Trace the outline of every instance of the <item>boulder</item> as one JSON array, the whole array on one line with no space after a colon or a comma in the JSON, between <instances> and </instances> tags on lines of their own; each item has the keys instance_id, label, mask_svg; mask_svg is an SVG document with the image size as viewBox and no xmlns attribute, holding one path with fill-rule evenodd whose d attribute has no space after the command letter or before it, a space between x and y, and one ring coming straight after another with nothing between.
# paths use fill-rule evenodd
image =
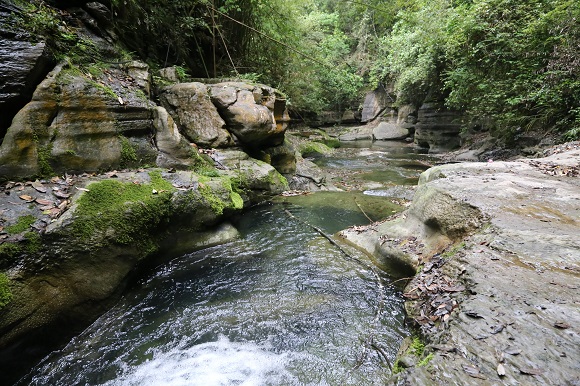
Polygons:
<instances>
[{"instance_id":1,"label":"boulder","mask_svg":"<svg viewBox=\"0 0 580 386\"><path fill-rule=\"evenodd\" d=\"M156 161L157 166L166 168L187 169L195 165L195 158L191 155L198 150L194 147L182 136L172 118L163 107L159 106L154 109L153 120L153 126L155 129L155 143L159 152L158 153Z\"/></svg>"},{"instance_id":2,"label":"boulder","mask_svg":"<svg viewBox=\"0 0 580 386\"><path fill-rule=\"evenodd\" d=\"M373 140L373 128L370 124L365 126L360 126L347 128L340 132L339 137L338 137L340 141L346 141L369 140Z\"/></svg>"},{"instance_id":3,"label":"boulder","mask_svg":"<svg viewBox=\"0 0 580 386\"><path fill-rule=\"evenodd\" d=\"M391 106L394 102L394 98L390 94L389 90L385 89L383 86L379 86L376 90L371 91L367 93L364 100L363 107L361 115L361 123L367 123L373 120L378 117L381 112L387 107Z\"/></svg>"},{"instance_id":4,"label":"boulder","mask_svg":"<svg viewBox=\"0 0 580 386\"><path fill-rule=\"evenodd\" d=\"M460 145L460 133L462 125L462 117L460 113L446 109L440 102L426 102L419 109L415 132L414 143L421 147L428 148L430 153L437 153L457 149Z\"/></svg>"},{"instance_id":5,"label":"boulder","mask_svg":"<svg viewBox=\"0 0 580 386\"><path fill-rule=\"evenodd\" d=\"M230 146L234 144L233 139L225 127L225 123L210 99L207 86L201 83L193 82L191 83L179 83L164 89L159 98L162 104L172 116L181 132L190 142L193 142L202 147L214 148Z\"/></svg>"},{"instance_id":6,"label":"boulder","mask_svg":"<svg viewBox=\"0 0 580 386\"><path fill-rule=\"evenodd\" d=\"M30 42L26 40L26 35L16 35L0 28L0 138L4 137L5 133L15 115L30 99L37 85L50 70L52 64L48 55L45 42ZM0 11L0 27L8 16Z\"/></svg>"},{"instance_id":7,"label":"boulder","mask_svg":"<svg viewBox=\"0 0 580 386\"><path fill-rule=\"evenodd\" d=\"M251 85L239 82L226 82L210 85L211 99L226 122L228 131L235 135L238 140L249 148L256 149L282 144L289 119L286 107L286 100L276 89L263 85Z\"/></svg>"},{"instance_id":8,"label":"boulder","mask_svg":"<svg viewBox=\"0 0 580 386\"><path fill-rule=\"evenodd\" d=\"M24 178L36 175L49 175L55 173L107 170L156 161L156 150L147 138L152 134L153 104L132 88L126 87L114 80L125 76L122 72L111 72L102 78L113 80L109 84L92 80L73 68L58 65L37 88L31 101L15 117L0 148L0 178Z\"/></svg>"},{"instance_id":9,"label":"boulder","mask_svg":"<svg viewBox=\"0 0 580 386\"><path fill-rule=\"evenodd\" d=\"M378 140L393 140L404 139L409 136L409 129L401 127L396 124L385 122L380 122L378 126L374 128L372 133L373 139Z\"/></svg>"}]
</instances>

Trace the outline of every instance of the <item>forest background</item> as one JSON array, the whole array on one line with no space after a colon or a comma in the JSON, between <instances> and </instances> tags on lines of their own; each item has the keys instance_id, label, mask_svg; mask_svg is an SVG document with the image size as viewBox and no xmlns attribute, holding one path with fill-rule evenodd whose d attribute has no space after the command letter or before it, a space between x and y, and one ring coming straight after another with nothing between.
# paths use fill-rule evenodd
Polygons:
<instances>
[{"instance_id":1,"label":"forest background","mask_svg":"<svg viewBox=\"0 0 580 386\"><path fill-rule=\"evenodd\" d=\"M287 94L291 109L298 113L359 109L365 92L381 86L394 92L397 105L412 104L418 106L428 97L443 101L448 109L460 111L465 115L465 129L487 129L498 137L511 138L517 132L535 130L554 133L566 140L580 139L580 1L570 0L300 0L106 0L112 27L130 55L146 60L153 70L176 64L183 79L194 78L235 77L268 84ZM23 10L18 23L26 25L28 30L43 36L52 35L54 57L80 62L94 60L87 45L75 35L73 26L63 23L57 7L72 1L14 0Z\"/></svg>"}]
</instances>

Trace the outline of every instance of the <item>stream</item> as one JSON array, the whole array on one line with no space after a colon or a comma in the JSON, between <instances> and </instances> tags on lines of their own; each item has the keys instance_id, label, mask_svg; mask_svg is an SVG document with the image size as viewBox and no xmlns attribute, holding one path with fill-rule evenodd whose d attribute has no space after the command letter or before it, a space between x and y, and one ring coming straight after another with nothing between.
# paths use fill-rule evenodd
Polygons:
<instances>
[{"instance_id":1,"label":"stream","mask_svg":"<svg viewBox=\"0 0 580 386\"><path fill-rule=\"evenodd\" d=\"M401 210L398 200L409 193L400 185L413 185L429 159L404 144L356 144L347 144L332 155L315 161L331 173L339 184L354 186L365 192L325 192L293 197L281 197L268 204L251 209L232 222L242 235L233 242L180 256L156 268L134 286L119 302L63 348L48 355L16 384L21 385L360 385L379 384L388 377L400 343L410 333L404 322L403 301L399 287L393 283L396 277L373 268L369 257L345 246L350 256L344 254L307 223L330 235L349 226L369 224L368 216L377 221Z\"/></svg>"}]
</instances>

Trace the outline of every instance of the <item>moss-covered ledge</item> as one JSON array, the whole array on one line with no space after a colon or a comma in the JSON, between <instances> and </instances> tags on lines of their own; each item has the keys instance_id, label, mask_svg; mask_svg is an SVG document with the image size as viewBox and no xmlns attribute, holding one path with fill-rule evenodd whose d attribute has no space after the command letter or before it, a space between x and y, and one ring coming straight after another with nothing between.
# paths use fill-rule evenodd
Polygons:
<instances>
[{"instance_id":1,"label":"moss-covered ledge","mask_svg":"<svg viewBox=\"0 0 580 386\"><path fill-rule=\"evenodd\" d=\"M188 171L169 172L158 169L141 170L133 172L112 172L102 175L63 179L56 177L49 181L13 184L4 188L5 194L0 197L0 207L4 209L4 237L0 246L0 350L8 348L24 337L49 328L88 322L100 313L116 300L136 268L156 256L156 262L161 248L164 256L175 256L164 253L178 240L199 240L198 244L189 242L187 248L202 247L217 241L207 231L215 228L229 216L256 202L253 198L262 198L282 192L287 186L281 176L269 165L267 172L263 163L247 158L246 163L256 162L256 168L266 170L260 175L249 173L252 169L232 171L204 170L200 172ZM263 188L261 180L270 180L268 189L260 190L258 195L249 193L256 184ZM235 237L235 230L221 226L221 231L228 237ZM182 247L173 250L184 253Z\"/></svg>"}]
</instances>

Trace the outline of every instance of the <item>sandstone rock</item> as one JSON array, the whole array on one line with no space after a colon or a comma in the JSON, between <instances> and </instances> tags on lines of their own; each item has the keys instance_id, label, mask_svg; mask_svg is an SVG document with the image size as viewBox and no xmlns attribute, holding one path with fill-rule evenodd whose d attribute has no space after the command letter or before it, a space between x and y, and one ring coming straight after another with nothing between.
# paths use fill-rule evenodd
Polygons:
<instances>
[{"instance_id":1,"label":"sandstone rock","mask_svg":"<svg viewBox=\"0 0 580 386\"><path fill-rule=\"evenodd\" d=\"M373 139L378 140L393 140L404 139L409 136L409 130L392 123L380 122L378 126L374 128L372 133Z\"/></svg>"},{"instance_id":2,"label":"sandstone rock","mask_svg":"<svg viewBox=\"0 0 580 386\"><path fill-rule=\"evenodd\" d=\"M51 64L47 54L45 42L32 43L22 38L23 35L18 36L0 29L0 112L0 137L3 137L14 116L30 99L36 86L49 71ZM0 12L0 25L8 16Z\"/></svg>"},{"instance_id":3,"label":"sandstone rock","mask_svg":"<svg viewBox=\"0 0 580 386\"><path fill-rule=\"evenodd\" d=\"M293 145L289 141L285 141L282 145L265 148L261 151L266 159L267 163L273 166L281 175L290 176L296 172L296 157L295 153L296 151Z\"/></svg>"},{"instance_id":4,"label":"sandstone rock","mask_svg":"<svg viewBox=\"0 0 580 386\"><path fill-rule=\"evenodd\" d=\"M121 67L136 83L139 88L144 92L147 97L150 97L151 91L151 76L149 72L149 67L146 63L139 61L134 60L127 63L123 63Z\"/></svg>"},{"instance_id":5,"label":"sandstone rock","mask_svg":"<svg viewBox=\"0 0 580 386\"><path fill-rule=\"evenodd\" d=\"M118 85L116 89L91 80L74 70L58 65L37 88L31 101L17 114L0 148L0 176L7 178L22 178L43 174L105 170L139 164L156 158L156 151L146 138L152 133L152 103L125 89Z\"/></svg>"},{"instance_id":6,"label":"sandstone rock","mask_svg":"<svg viewBox=\"0 0 580 386\"><path fill-rule=\"evenodd\" d=\"M229 133L225 128L225 122L220 116L216 108L212 103L210 99L207 86L203 84L194 82L195 83L181 83L168 87L160 96L160 100L162 104L172 115L182 133L188 140L197 144L203 147L215 148L220 147L227 147L233 145L233 140Z\"/></svg>"},{"instance_id":7,"label":"sandstone rock","mask_svg":"<svg viewBox=\"0 0 580 386\"><path fill-rule=\"evenodd\" d=\"M154 114L153 125L155 129L155 143L159 151L156 161L157 166L167 168L185 169L194 166L194 159L192 156L192 151L197 151L179 132L172 118L163 107L158 106L154 110Z\"/></svg>"},{"instance_id":8,"label":"sandstone rock","mask_svg":"<svg viewBox=\"0 0 580 386\"><path fill-rule=\"evenodd\" d=\"M447 110L441 103L435 102L423 103L418 112L418 117L416 125L414 142L421 147L428 148L430 153L436 153L444 151L452 150L459 147L460 143L460 139L459 135L461 128L461 115L457 112Z\"/></svg>"},{"instance_id":9,"label":"sandstone rock","mask_svg":"<svg viewBox=\"0 0 580 386\"><path fill-rule=\"evenodd\" d=\"M265 162L252 158L245 152L238 150L217 150L216 159L228 169L224 172L238 183L240 189L245 190L245 197L243 193L244 202L255 203L259 202L265 198L278 194L288 189L288 183L284 177L272 166Z\"/></svg>"},{"instance_id":10,"label":"sandstone rock","mask_svg":"<svg viewBox=\"0 0 580 386\"><path fill-rule=\"evenodd\" d=\"M227 124L227 129L237 137L244 145L255 149L263 147L280 145L283 141L289 118L286 108L286 101L275 89L262 85L250 85L238 82L227 82L215 84L210 86L212 100Z\"/></svg>"},{"instance_id":11,"label":"sandstone rock","mask_svg":"<svg viewBox=\"0 0 580 386\"><path fill-rule=\"evenodd\" d=\"M397 219L371 226L372 230L358 239L354 232L342 232L347 238L376 256L399 259L414 267L423 269L407 287L406 311L421 327L426 336L426 350L432 357L428 366L415 366L392 380L392 384L423 384L480 385L482 378L473 378L467 369L477 364L477 374L493 383L516 384L529 379L525 369L535 369L533 384L564 384L577 381L578 363L569 353L577 351L578 335L567 328L559 328L559 321L565 321L564 326L579 325L580 319L576 304L570 300L570 288L580 287L580 242L577 236L580 231L580 181L576 176L580 154L580 150L574 149L543 159L497 162L453 164L434 167L423 173L412 206ZM437 299L448 299L449 303L456 302L457 306L441 313ZM506 372L499 380L496 368L501 361Z\"/></svg>"},{"instance_id":12,"label":"sandstone rock","mask_svg":"<svg viewBox=\"0 0 580 386\"><path fill-rule=\"evenodd\" d=\"M346 141L369 140L373 140L373 128L370 124L365 126L362 126L347 128L340 133L339 138L340 141Z\"/></svg>"},{"instance_id":13,"label":"sandstone rock","mask_svg":"<svg viewBox=\"0 0 580 386\"><path fill-rule=\"evenodd\" d=\"M371 121L378 117L381 112L387 107L391 105L395 100L390 96L389 91L381 86L375 90L366 93L365 100L364 100L361 118L361 123L366 123Z\"/></svg>"}]
</instances>

